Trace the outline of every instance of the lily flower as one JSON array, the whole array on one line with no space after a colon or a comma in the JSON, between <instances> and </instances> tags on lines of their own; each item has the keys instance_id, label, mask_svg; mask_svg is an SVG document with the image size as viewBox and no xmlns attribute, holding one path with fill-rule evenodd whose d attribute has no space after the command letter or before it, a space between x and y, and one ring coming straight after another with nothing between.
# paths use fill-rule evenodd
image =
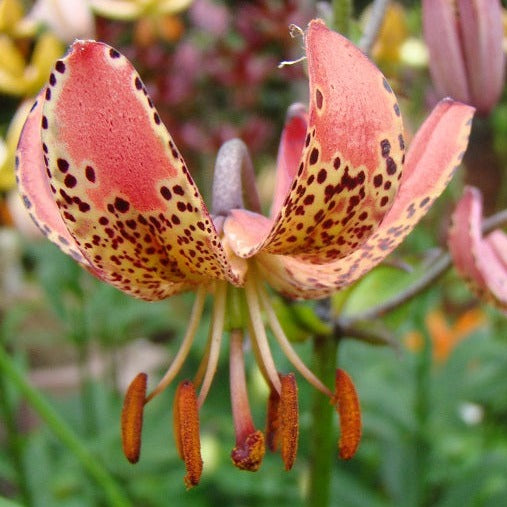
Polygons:
<instances>
[{"instance_id":1,"label":"lily flower","mask_svg":"<svg viewBox=\"0 0 507 507\"><path fill-rule=\"evenodd\" d=\"M448 244L450 253L457 271L469 284L471 289L479 298L484 299L492 303L504 312L507 312L507 236L500 228L483 237L481 229L482 223L482 195L476 187L466 187L462 197L458 203L452 217L452 222L448 236Z\"/></svg>"},{"instance_id":2,"label":"lily flower","mask_svg":"<svg viewBox=\"0 0 507 507\"><path fill-rule=\"evenodd\" d=\"M0 33L0 53L2 57L0 61L0 93L17 96L34 97L47 80L54 62L58 58L62 55L64 49L59 39L48 31L38 36L29 63L12 38Z\"/></svg>"},{"instance_id":3,"label":"lily flower","mask_svg":"<svg viewBox=\"0 0 507 507\"><path fill-rule=\"evenodd\" d=\"M95 33L94 21L89 4L88 0L37 0L29 13L28 18L38 25L46 26L53 34L66 43L70 43L77 38L93 38Z\"/></svg>"},{"instance_id":4,"label":"lily flower","mask_svg":"<svg viewBox=\"0 0 507 507\"><path fill-rule=\"evenodd\" d=\"M20 0L0 0L0 34L4 34L14 39L29 37L33 36L36 30L36 26L29 20L25 16L24 3Z\"/></svg>"},{"instance_id":5,"label":"lily flower","mask_svg":"<svg viewBox=\"0 0 507 507\"><path fill-rule=\"evenodd\" d=\"M193 0L90 0L91 8L99 15L108 18L126 21L131 21L136 20L145 16L157 16L171 14L175 14L188 8L191 4Z\"/></svg>"},{"instance_id":6,"label":"lily flower","mask_svg":"<svg viewBox=\"0 0 507 507\"><path fill-rule=\"evenodd\" d=\"M176 444L187 469L186 482L189 487L198 483L203 465L199 449L199 412L207 396L216 368L224 330L230 334L230 386L236 445L231 455L236 467L256 471L262 462L266 439L269 449L280 449L287 470L294 463L298 436L298 408L295 375L280 375L274 363L263 320L263 313L276 341L296 370L336 405L341 421L340 456L350 459L357 448L361 431L358 398L349 375L338 369L334 391L322 383L301 360L284 333L270 301L267 285L292 299L322 298L351 283L382 261L413 228L448 183L466 148L474 108L445 99L437 106L414 139L406 159L401 116L397 100L383 75L354 44L328 29L321 20L311 21L305 37L310 85L310 107L291 106L281 140L273 204L269 218L261 214L252 165L245 144L233 139L220 148L216 161L211 210L207 208L184 161L156 111L138 74L123 55L103 43L77 40L66 57L56 62L47 87L41 92L25 124L17 154L19 188L29 212L45 235L97 277L138 298L157 301L186 290L196 290L196 299L181 346L166 374L147 397L147 376L140 372L127 392L122 419L124 451L133 463L139 458L143 407L176 377L191 347L208 291L214 298L207 351L194 380L183 380L177 389L174 410ZM258 365L271 389L266 436L255 427L250 410L245 379L244 342L247 330Z\"/></svg>"},{"instance_id":7,"label":"lily flower","mask_svg":"<svg viewBox=\"0 0 507 507\"><path fill-rule=\"evenodd\" d=\"M504 80L504 67L502 7L500 0L423 0L422 5L424 39L428 45L430 70L434 86L439 97L451 96L452 98L474 106L479 113L486 114L492 110L501 96Z\"/></svg>"},{"instance_id":8,"label":"lily flower","mask_svg":"<svg viewBox=\"0 0 507 507\"><path fill-rule=\"evenodd\" d=\"M15 178L14 174L15 158L16 149L21 132L27 116L33 102L33 98L23 101L18 108L13 117L8 127L6 134L5 139L0 138L0 191L5 192L15 187Z\"/></svg>"}]
</instances>

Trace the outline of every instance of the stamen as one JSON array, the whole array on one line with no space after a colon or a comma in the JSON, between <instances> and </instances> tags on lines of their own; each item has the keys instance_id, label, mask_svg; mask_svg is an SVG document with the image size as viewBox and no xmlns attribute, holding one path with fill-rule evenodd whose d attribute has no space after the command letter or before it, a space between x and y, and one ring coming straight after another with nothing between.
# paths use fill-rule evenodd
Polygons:
<instances>
[{"instance_id":1,"label":"stamen","mask_svg":"<svg viewBox=\"0 0 507 507\"><path fill-rule=\"evenodd\" d=\"M337 406L340 422L340 438L338 444L340 458L347 460L353 457L360 443L362 428L360 407L357 392L350 376L343 369L337 369L336 374L335 394L333 400Z\"/></svg>"},{"instance_id":2,"label":"stamen","mask_svg":"<svg viewBox=\"0 0 507 507\"><path fill-rule=\"evenodd\" d=\"M262 319L261 310L258 297L255 288L255 283L252 279L252 272L250 272L245 287L245 292L253 331L252 340L255 340L266 372L272 385L279 394L281 391L281 385L271 353Z\"/></svg>"},{"instance_id":3,"label":"stamen","mask_svg":"<svg viewBox=\"0 0 507 507\"><path fill-rule=\"evenodd\" d=\"M258 345L250 318L248 320L248 334L250 338L250 342L252 346L252 350L254 354L255 360L258 368L271 391L273 390L273 385L272 387L271 381L268 375L263 361L261 355Z\"/></svg>"},{"instance_id":4,"label":"stamen","mask_svg":"<svg viewBox=\"0 0 507 507\"><path fill-rule=\"evenodd\" d=\"M297 454L299 430L298 390L294 374L291 373L286 375L280 375L282 390L280 396L275 390L271 390L268 402L268 409L266 435L267 443L270 450L274 452L281 448L281 455L287 471L291 469L294 463Z\"/></svg>"},{"instance_id":5,"label":"stamen","mask_svg":"<svg viewBox=\"0 0 507 507\"><path fill-rule=\"evenodd\" d=\"M297 454L299 430L298 390L294 374L289 372L289 374L280 376L282 388L279 407L280 417L280 437L281 453L282 459L285 465L285 470L288 471L292 468Z\"/></svg>"},{"instance_id":6,"label":"stamen","mask_svg":"<svg viewBox=\"0 0 507 507\"><path fill-rule=\"evenodd\" d=\"M193 342L202 314L207 291L206 287L202 285L196 290L196 295L191 314L188 327L180 347L175 357L167 371L159 383L146 399L146 403L152 399L165 389L172 381L178 373L183 365L187 357Z\"/></svg>"},{"instance_id":7,"label":"stamen","mask_svg":"<svg viewBox=\"0 0 507 507\"><path fill-rule=\"evenodd\" d=\"M209 360L209 356L212 338L212 330L211 327L208 331L208 333L205 350L200 362L196 373L193 382L195 387L197 390L202 383L206 369Z\"/></svg>"},{"instance_id":8,"label":"stamen","mask_svg":"<svg viewBox=\"0 0 507 507\"><path fill-rule=\"evenodd\" d=\"M248 396L246 387L245 370L243 348L243 330L234 330L231 332L230 345L230 384L232 409L236 438L236 445L231 454L232 462L239 468L243 470L256 471L260 466L265 453L264 442L264 437L261 431L256 431L252 418L248 400Z\"/></svg>"},{"instance_id":9,"label":"stamen","mask_svg":"<svg viewBox=\"0 0 507 507\"><path fill-rule=\"evenodd\" d=\"M269 300L269 297L262 286L262 282L257 282L257 288L262 306L267 315L269 325L282 350L288 359L304 378L312 385L326 395L333 399L333 394L313 373L303 362L294 349L287 338L277 318L274 310Z\"/></svg>"},{"instance_id":10,"label":"stamen","mask_svg":"<svg viewBox=\"0 0 507 507\"><path fill-rule=\"evenodd\" d=\"M275 389L271 388L268 400L266 431L266 443L270 451L274 452L278 451L279 445L280 412L279 410L280 400L280 396Z\"/></svg>"},{"instance_id":11,"label":"stamen","mask_svg":"<svg viewBox=\"0 0 507 507\"><path fill-rule=\"evenodd\" d=\"M212 313L211 334L211 340L208 361L206 370L198 399L198 406L201 408L206 398L216 371L219 356L220 348L224 326L224 320L226 304L227 283L221 282L216 284L215 300Z\"/></svg>"},{"instance_id":12,"label":"stamen","mask_svg":"<svg viewBox=\"0 0 507 507\"><path fill-rule=\"evenodd\" d=\"M121 417L121 431L123 451L127 459L132 463L138 462L140 455L142 427L143 423L143 415L147 383L147 375L144 373L139 373L134 379L129 386L125 396Z\"/></svg>"},{"instance_id":13,"label":"stamen","mask_svg":"<svg viewBox=\"0 0 507 507\"><path fill-rule=\"evenodd\" d=\"M180 457L185 463L187 473L183 479L188 489L198 484L201 476L203 465L200 450L199 419L197 401L195 389L190 380L185 380L180 383L177 389L174 402L173 416L174 422L174 435L176 444Z\"/></svg>"}]
</instances>

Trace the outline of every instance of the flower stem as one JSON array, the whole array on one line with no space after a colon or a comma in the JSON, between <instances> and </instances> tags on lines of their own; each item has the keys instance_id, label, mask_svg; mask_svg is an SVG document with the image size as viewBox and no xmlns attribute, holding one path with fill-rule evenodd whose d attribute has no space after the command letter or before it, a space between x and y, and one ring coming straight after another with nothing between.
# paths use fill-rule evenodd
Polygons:
<instances>
[{"instance_id":1,"label":"flower stem","mask_svg":"<svg viewBox=\"0 0 507 507\"><path fill-rule=\"evenodd\" d=\"M23 395L31 406L59 439L76 457L82 465L103 489L109 504L119 507L126 507L132 505L126 496L112 477L93 454L89 451L72 430L70 426L63 420L48 402L34 387L29 384L24 376L15 365L3 346L0 346L0 370L5 377L9 379Z\"/></svg>"},{"instance_id":2,"label":"flower stem","mask_svg":"<svg viewBox=\"0 0 507 507\"><path fill-rule=\"evenodd\" d=\"M350 22L352 15L352 0L332 0L333 18L333 28L347 38L350 33Z\"/></svg>"},{"instance_id":3,"label":"flower stem","mask_svg":"<svg viewBox=\"0 0 507 507\"><path fill-rule=\"evenodd\" d=\"M33 500L28 481L25 466L23 449L22 448L22 436L16 426L16 404L12 396L7 387L6 378L0 374L0 413L2 417L6 431L7 436L6 441L10 458L16 471L17 487L24 505L32 505Z\"/></svg>"},{"instance_id":4,"label":"flower stem","mask_svg":"<svg viewBox=\"0 0 507 507\"><path fill-rule=\"evenodd\" d=\"M307 507L326 507L330 505L330 499L331 475L334 457L336 453L336 438L333 431L333 417L334 409L328 398L319 391L315 390L313 395L310 461L310 481L307 502ZM339 340L334 336L316 336L314 340L313 357L313 372L328 385L333 385L335 376L336 360Z\"/></svg>"},{"instance_id":5,"label":"flower stem","mask_svg":"<svg viewBox=\"0 0 507 507\"><path fill-rule=\"evenodd\" d=\"M401 306L413 298L427 289L452 266L452 260L449 252L442 252L421 277L416 280L391 298L371 307L364 312L353 314L349 317L343 318L341 317L337 318L335 323L338 327L343 328L351 327L358 322L372 320L381 316ZM507 224L507 208L499 212L484 219L482 225L482 232L485 234L497 228Z\"/></svg>"}]
</instances>

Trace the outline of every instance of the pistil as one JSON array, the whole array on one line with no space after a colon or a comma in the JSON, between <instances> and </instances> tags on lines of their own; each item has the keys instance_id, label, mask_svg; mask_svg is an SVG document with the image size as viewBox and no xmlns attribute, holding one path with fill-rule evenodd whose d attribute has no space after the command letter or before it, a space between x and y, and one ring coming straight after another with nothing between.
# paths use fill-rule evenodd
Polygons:
<instances>
[{"instance_id":1,"label":"pistil","mask_svg":"<svg viewBox=\"0 0 507 507\"><path fill-rule=\"evenodd\" d=\"M231 454L233 462L240 469L251 471L255 471L260 467L265 451L264 440L264 436L261 431L256 430L252 418L248 398L245 375L245 371L243 347L243 330L236 329L231 331L230 342L230 385L232 410L236 439L236 445Z\"/></svg>"}]
</instances>

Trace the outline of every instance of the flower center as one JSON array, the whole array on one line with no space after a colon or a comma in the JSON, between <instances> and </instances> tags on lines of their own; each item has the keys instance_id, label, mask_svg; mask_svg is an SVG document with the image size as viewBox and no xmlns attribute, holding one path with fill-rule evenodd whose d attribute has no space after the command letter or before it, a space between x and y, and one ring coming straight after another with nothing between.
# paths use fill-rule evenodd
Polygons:
<instances>
[{"instance_id":1,"label":"flower center","mask_svg":"<svg viewBox=\"0 0 507 507\"><path fill-rule=\"evenodd\" d=\"M213 220L229 262L240 281L240 289L223 280L198 287L186 334L170 367L152 392L145 398L146 376L139 377L133 382L125 400L122 430L127 457L134 462L139 456L143 406L164 390L178 374L190 350L202 316L207 293L212 292L214 299L206 351L193 381L183 380L177 389L174 410L176 444L187 469L186 481L188 488L198 483L202 468L202 462L200 454L198 413L207 397L217 368L223 333L229 333L229 349L230 389L236 444L231 454L233 462L238 468L254 471L260 467L265 451L265 434L254 426L248 398L245 369L244 344L249 339L258 367L270 389L267 424L268 446L271 450L280 450L286 469L290 469L295 459L298 434L298 409L296 380L293 374L282 375L278 372L273 359L264 321L264 317L275 339L289 361L306 380L330 398L331 402L343 404L343 417L349 412L346 408L350 405L358 414L358 406L352 395L339 398L314 375L299 357L286 336L273 308L264 281L257 267L255 258L243 259L233 252L223 226L226 219L234 209L244 209L246 203L253 212L260 213L260 202L255 184L252 164L246 147L242 141L235 139L224 144L218 153L213 184L212 207ZM359 434L354 426L344 447L347 457L351 454Z\"/></svg>"}]
</instances>

